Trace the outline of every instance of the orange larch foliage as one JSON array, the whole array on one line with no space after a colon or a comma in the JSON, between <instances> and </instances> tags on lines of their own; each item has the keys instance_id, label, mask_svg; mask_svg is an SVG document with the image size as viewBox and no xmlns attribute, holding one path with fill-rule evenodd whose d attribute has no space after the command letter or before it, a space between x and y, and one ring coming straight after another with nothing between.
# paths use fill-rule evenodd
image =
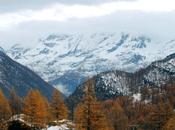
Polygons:
<instances>
[{"instance_id":1,"label":"orange larch foliage","mask_svg":"<svg viewBox=\"0 0 175 130\"><path fill-rule=\"evenodd\" d=\"M28 94L24 99L24 107L23 111L27 118L27 121L33 125L33 126L40 127L45 127L47 123L48 111L46 100L44 97L43 99L43 97L38 90L31 90Z\"/></svg>"},{"instance_id":2,"label":"orange larch foliage","mask_svg":"<svg viewBox=\"0 0 175 130\"><path fill-rule=\"evenodd\" d=\"M64 100L63 100L59 91L55 90L53 93L52 100L50 105L51 109L51 114L54 121L58 121L63 119L67 119L68 115L68 110L65 104L64 105Z\"/></svg>"},{"instance_id":3,"label":"orange larch foliage","mask_svg":"<svg viewBox=\"0 0 175 130\"><path fill-rule=\"evenodd\" d=\"M9 105L8 101L3 94L1 90L0 91L0 127L2 128L1 124L2 126L4 122L10 118L11 114L10 106Z\"/></svg>"},{"instance_id":4,"label":"orange larch foliage","mask_svg":"<svg viewBox=\"0 0 175 130\"><path fill-rule=\"evenodd\" d=\"M75 111L75 119L76 129L79 130L109 130L108 122L105 114L104 113L103 109L100 103L96 100L93 90L93 85L94 85L93 81L88 81L87 84L85 92L85 95L81 102L77 107Z\"/></svg>"}]
</instances>

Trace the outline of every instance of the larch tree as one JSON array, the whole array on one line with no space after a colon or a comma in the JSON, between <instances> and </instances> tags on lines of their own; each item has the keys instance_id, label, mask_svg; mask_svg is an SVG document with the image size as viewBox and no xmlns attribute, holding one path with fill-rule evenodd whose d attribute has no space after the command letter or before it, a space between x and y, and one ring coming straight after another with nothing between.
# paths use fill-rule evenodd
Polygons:
<instances>
[{"instance_id":1,"label":"larch tree","mask_svg":"<svg viewBox=\"0 0 175 130\"><path fill-rule=\"evenodd\" d=\"M53 120L58 122L59 120L63 119L67 119L68 114L68 110L65 104L63 98L62 100L61 93L58 91L56 90L53 92L51 104L50 105L51 109L51 113Z\"/></svg>"},{"instance_id":2,"label":"larch tree","mask_svg":"<svg viewBox=\"0 0 175 130\"><path fill-rule=\"evenodd\" d=\"M128 127L128 120L126 115L125 114L123 109L120 105L116 100L113 100L109 99L111 100L107 100L103 103L103 107L110 123L110 124L114 130L126 130Z\"/></svg>"},{"instance_id":3,"label":"larch tree","mask_svg":"<svg viewBox=\"0 0 175 130\"><path fill-rule=\"evenodd\" d=\"M109 130L108 122L105 114L100 103L96 100L94 92L94 81L90 80L89 80L86 85L85 95L80 104L79 103L75 111L75 119L74 119L76 127L77 130Z\"/></svg>"},{"instance_id":4,"label":"larch tree","mask_svg":"<svg viewBox=\"0 0 175 130\"><path fill-rule=\"evenodd\" d=\"M38 90L31 90L24 99L24 107L23 111L26 116L27 119L25 119L35 127L45 127L47 123L48 120L47 119L49 114L48 113L48 108L46 99L42 96Z\"/></svg>"},{"instance_id":5,"label":"larch tree","mask_svg":"<svg viewBox=\"0 0 175 130\"><path fill-rule=\"evenodd\" d=\"M151 130L152 129L158 130L162 129L165 124L173 114L173 109L171 105L170 106L169 102L166 102L160 101L155 107L152 111L151 110L147 119L147 123Z\"/></svg>"},{"instance_id":6,"label":"larch tree","mask_svg":"<svg viewBox=\"0 0 175 130\"><path fill-rule=\"evenodd\" d=\"M122 97L118 97L116 101L117 101L124 111L125 114L128 118L129 123L131 119L132 120L133 111L131 111L132 109L132 103L133 105L132 99L128 96L120 96Z\"/></svg>"},{"instance_id":7,"label":"larch tree","mask_svg":"<svg viewBox=\"0 0 175 130\"><path fill-rule=\"evenodd\" d=\"M169 84L171 85L167 85L165 88L166 92L166 95L165 95L168 99L170 103L170 105L171 103L174 109L175 107L175 85L173 84Z\"/></svg>"},{"instance_id":8,"label":"larch tree","mask_svg":"<svg viewBox=\"0 0 175 130\"><path fill-rule=\"evenodd\" d=\"M10 91L10 95L9 100L10 107L12 112L12 116L15 115L19 115L21 113L22 109L22 100L16 93L14 88L13 87Z\"/></svg>"},{"instance_id":9,"label":"larch tree","mask_svg":"<svg viewBox=\"0 0 175 130\"><path fill-rule=\"evenodd\" d=\"M3 127L1 126L4 122L10 118L11 114L10 106L9 105L8 101L5 97L2 91L0 89L0 125L1 129Z\"/></svg>"},{"instance_id":10,"label":"larch tree","mask_svg":"<svg viewBox=\"0 0 175 130\"><path fill-rule=\"evenodd\" d=\"M115 101L113 106L112 106L110 115L111 121L113 124L115 130L127 130L128 126L128 120L126 115L125 114L123 109L117 101Z\"/></svg>"},{"instance_id":11,"label":"larch tree","mask_svg":"<svg viewBox=\"0 0 175 130\"><path fill-rule=\"evenodd\" d=\"M175 130L175 116L174 116L170 118L166 123L163 128L163 130Z\"/></svg>"}]
</instances>

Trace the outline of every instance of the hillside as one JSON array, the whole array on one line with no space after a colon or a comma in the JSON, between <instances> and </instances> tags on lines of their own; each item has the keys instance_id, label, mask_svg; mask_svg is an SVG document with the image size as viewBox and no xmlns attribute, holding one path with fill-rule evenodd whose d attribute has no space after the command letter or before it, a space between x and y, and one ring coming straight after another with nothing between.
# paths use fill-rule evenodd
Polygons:
<instances>
[{"instance_id":1,"label":"hillside","mask_svg":"<svg viewBox=\"0 0 175 130\"><path fill-rule=\"evenodd\" d=\"M51 98L52 93L55 88L50 85L41 78L36 74L32 71L26 67L14 61L5 54L4 52L0 51L0 87L6 95L7 97L9 93L9 89L14 88L17 94L22 97L26 95L29 90L34 89L38 89L43 95L49 99Z\"/></svg>"},{"instance_id":2,"label":"hillside","mask_svg":"<svg viewBox=\"0 0 175 130\"><path fill-rule=\"evenodd\" d=\"M144 69L139 70L134 73L130 73L122 71L117 71L119 70L104 72L92 77L92 78L95 82L95 87L94 87L97 99L99 100L103 100L110 99L120 96L131 96L134 94L140 93L141 89L144 87L153 87L157 89L158 89L167 84L169 84L174 83L175 79L175 54L174 54L167 56L165 59L157 61L154 62ZM68 105L76 105L82 98L84 94L85 87L85 83L77 87L77 88L75 92L67 98L67 101Z\"/></svg>"}]
</instances>

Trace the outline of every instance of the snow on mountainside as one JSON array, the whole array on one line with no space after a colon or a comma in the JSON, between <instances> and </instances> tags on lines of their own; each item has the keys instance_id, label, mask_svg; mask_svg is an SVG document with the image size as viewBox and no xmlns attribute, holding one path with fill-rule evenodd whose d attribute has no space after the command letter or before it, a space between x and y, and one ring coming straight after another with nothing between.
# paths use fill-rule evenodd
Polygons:
<instances>
[{"instance_id":1,"label":"snow on mountainside","mask_svg":"<svg viewBox=\"0 0 175 130\"><path fill-rule=\"evenodd\" d=\"M134 73L130 73L122 71L114 70L116 71L109 71L101 73L91 78L95 81L95 83L94 88L96 96L99 100L104 100L117 97L118 96L123 95L127 95L131 96L140 93L142 88L144 87L148 87L158 89L162 86L166 84L174 83L175 81L175 53L166 57L165 59L157 61L154 62L147 67L138 71ZM73 105L74 106L79 103L79 102L82 98L84 94L86 85L82 84L82 85L78 86L74 93L69 96L66 100L67 104L71 109Z\"/></svg>"},{"instance_id":2,"label":"snow on mountainside","mask_svg":"<svg viewBox=\"0 0 175 130\"><path fill-rule=\"evenodd\" d=\"M8 55L15 60L27 66L36 72L47 81L54 82L54 85L59 87L60 84L66 87L64 90L66 90L66 94L69 94L74 91L78 83L72 83L70 79L69 83L64 83L66 78L69 77L69 79L79 77L74 75L81 75L82 79L90 75L94 75L98 73L113 69L124 70L128 72L133 72L140 68L144 68L152 62L156 60L165 58L166 56L175 52L175 40L165 41L159 41L155 39L145 36L137 36L123 33L119 34L115 33L97 33L93 34L63 34L51 35L44 39L41 39L37 45L32 48L24 48L19 45L15 45L7 51ZM69 73L71 75L66 75Z\"/></svg>"},{"instance_id":3,"label":"snow on mountainside","mask_svg":"<svg viewBox=\"0 0 175 130\"><path fill-rule=\"evenodd\" d=\"M128 95L138 93L142 87L148 86L152 86L158 88L166 84L174 82L175 76L175 53L166 57L165 59L153 62L149 66L134 73L128 73L120 71L112 71L106 72L99 74L93 78L96 80L96 90L101 89L103 89L103 93L111 94L115 96L117 96L116 94ZM98 95L99 93L101 90L99 92L97 91L96 91ZM104 96L100 96L103 97L104 99Z\"/></svg>"},{"instance_id":4,"label":"snow on mountainside","mask_svg":"<svg viewBox=\"0 0 175 130\"><path fill-rule=\"evenodd\" d=\"M166 57L165 59L153 62L150 66L145 69L144 76L144 81L145 81L152 84L156 86L160 86L168 83L169 82L173 82L175 78L175 53L173 54L172 54Z\"/></svg>"}]
</instances>

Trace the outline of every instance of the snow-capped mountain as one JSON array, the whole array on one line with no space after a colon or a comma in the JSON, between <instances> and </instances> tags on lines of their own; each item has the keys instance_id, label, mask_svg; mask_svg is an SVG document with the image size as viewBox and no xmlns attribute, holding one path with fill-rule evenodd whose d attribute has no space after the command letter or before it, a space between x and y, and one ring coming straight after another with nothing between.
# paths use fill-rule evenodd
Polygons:
<instances>
[{"instance_id":1,"label":"snow-capped mountain","mask_svg":"<svg viewBox=\"0 0 175 130\"><path fill-rule=\"evenodd\" d=\"M9 90L13 88L19 96L23 97L24 96L32 89L38 89L43 95L49 99L51 99L52 94L55 89L54 87L50 85L42 79L36 74L32 71L30 70L26 67L14 61L7 56L4 52L0 51L0 88L4 93L7 96L9 96Z\"/></svg>"},{"instance_id":2,"label":"snow-capped mountain","mask_svg":"<svg viewBox=\"0 0 175 130\"><path fill-rule=\"evenodd\" d=\"M141 35L142 36L123 33L120 34L116 33L96 33L92 34L61 34L49 35L48 37L41 39L35 47L31 48L26 48L19 45L15 45L8 50L7 49L7 54L12 58L22 64L27 66L31 69L37 73L43 78L53 84L60 89L60 85L63 92L68 95L74 91L76 87L82 79L86 78L87 76L91 76L101 72L118 69L119 70L123 70L129 72L133 72L139 69L148 66L152 62L156 60L162 59L171 54L175 52L175 40L157 40L153 38ZM70 80L65 84L66 78L78 80L72 84L72 80Z\"/></svg>"},{"instance_id":3,"label":"snow-capped mountain","mask_svg":"<svg viewBox=\"0 0 175 130\"><path fill-rule=\"evenodd\" d=\"M94 89L96 94L96 97L100 100L104 100L117 97L118 96L123 95L132 96L133 94L140 93L142 87L149 87L153 88L158 89L167 84L174 83L175 83L175 52L174 54L167 56L165 59L157 61L154 62L147 67L138 71L134 73L130 73L122 71L117 71L119 70L104 72L99 74L91 78L95 81ZM82 98L84 94L85 84L85 83L77 87L77 88L74 93L70 95L67 99L67 102L70 108L72 104L74 107Z\"/></svg>"}]
</instances>

